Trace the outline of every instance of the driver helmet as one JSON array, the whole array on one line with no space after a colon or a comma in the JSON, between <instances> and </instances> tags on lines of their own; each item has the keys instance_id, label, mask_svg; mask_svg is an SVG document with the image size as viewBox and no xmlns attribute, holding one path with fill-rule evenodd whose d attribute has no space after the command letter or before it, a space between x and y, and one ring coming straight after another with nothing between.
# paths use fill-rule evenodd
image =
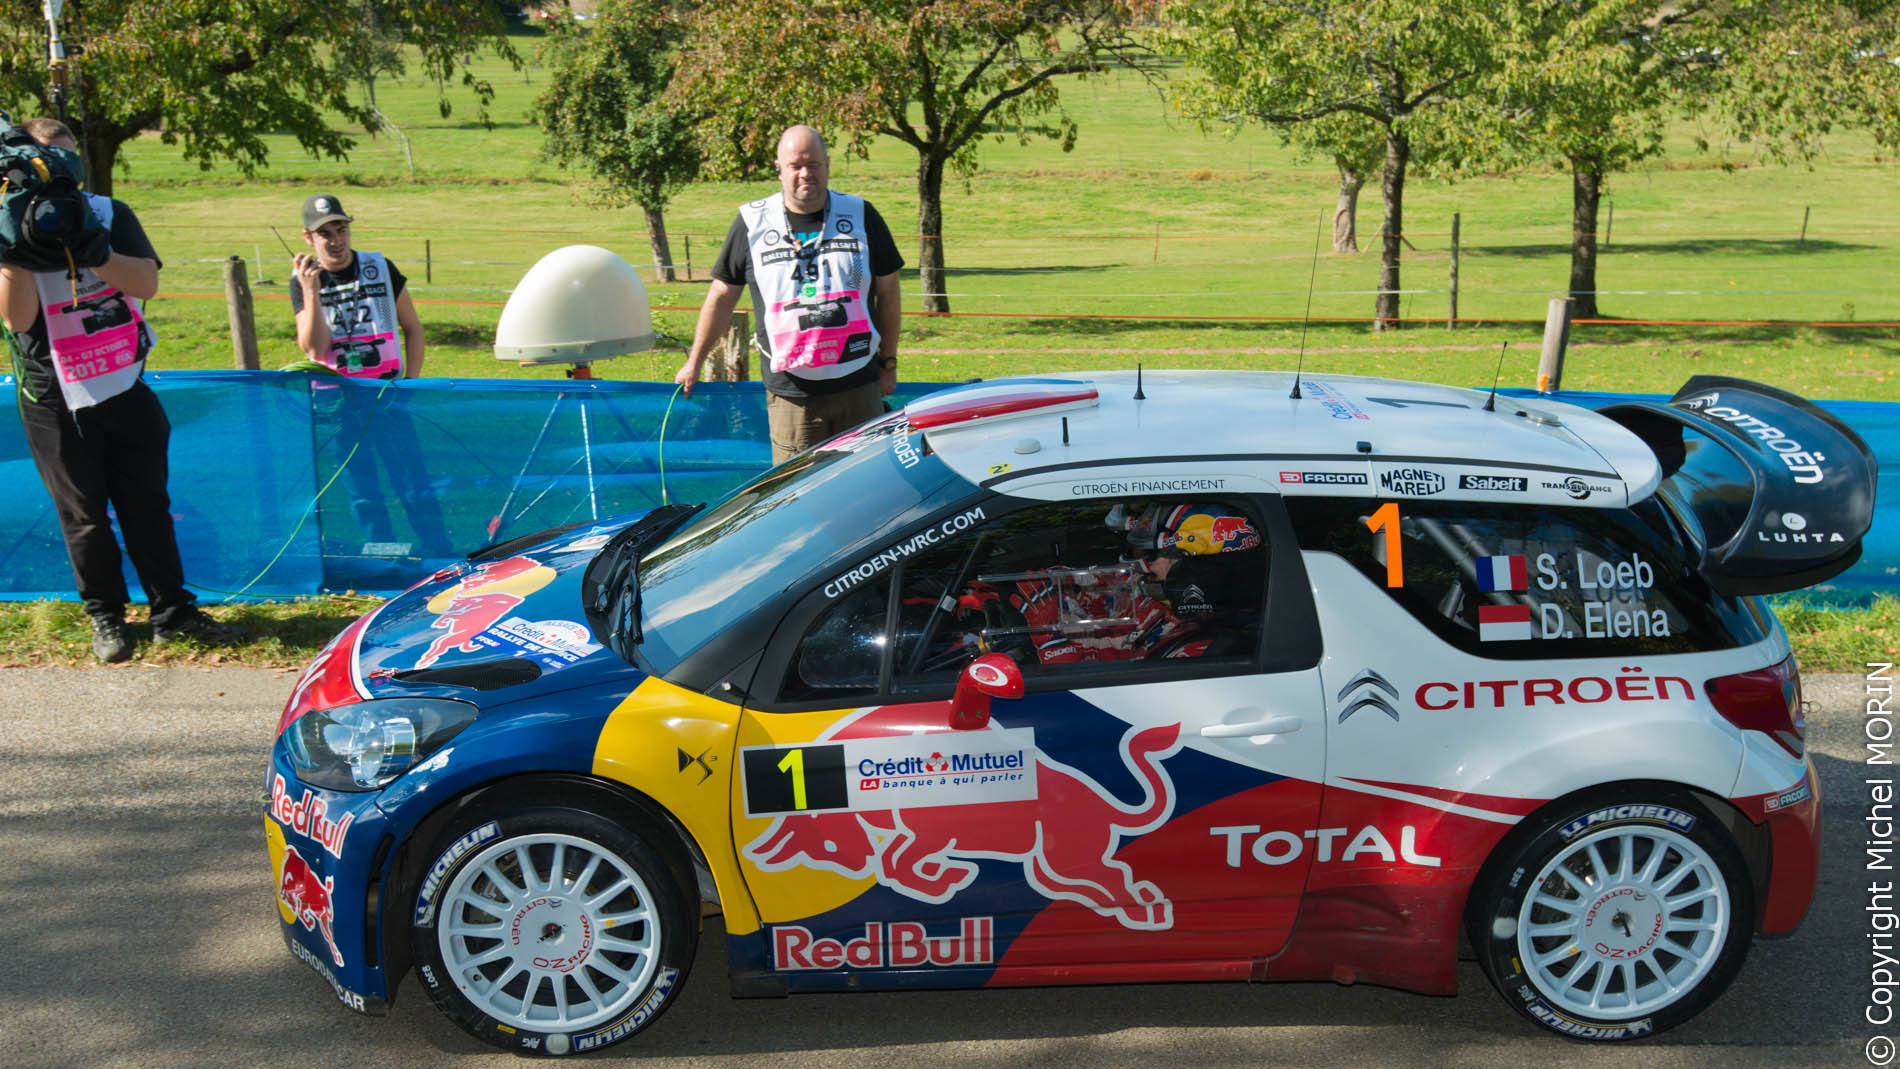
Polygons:
<instances>
[{"instance_id":1,"label":"driver helmet","mask_svg":"<svg viewBox=\"0 0 1900 1069\"><path fill-rule=\"evenodd\" d=\"M1257 529L1245 515L1228 507L1206 503L1187 503L1175 505L1154 505L1134 514L1123 513L1128 544L1134 550L1146 552L1164 552L1177 557L1204 556L1255 549L1262 544Z\"/></svg>"}]
</instances>

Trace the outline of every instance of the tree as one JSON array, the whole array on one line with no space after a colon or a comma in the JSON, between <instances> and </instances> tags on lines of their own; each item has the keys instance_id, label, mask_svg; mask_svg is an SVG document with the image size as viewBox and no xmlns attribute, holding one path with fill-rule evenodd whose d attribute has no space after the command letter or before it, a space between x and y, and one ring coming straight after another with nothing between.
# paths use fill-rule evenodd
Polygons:
<instances>
[{"instance_id":1,"label":"tree","mask_svg":"<svg viewBox=\"0 0 1900 1069\"><path fill-rule=\"evenodd\" d=\"M373 110L350 99L352 76L344 59L366 3L340 9L303 0L90 0L66 4L60 22L61 37L73 50L65 117L86 156L91 190L109 196L121 145L151 128L205 169L225 160L252 176L267 163L266 134L289 133L311 154L343 159L355 140L330 126L331 113L371 131L378 127ZM483 121L493 88L470 72L467 59L476 49L494 48L507 60L519 62L493 4L476 0L377 0L378 30L418 50L422 68L443 88L452 77L474 93ZM56 112L48 75L46 26L40 0L0 0L0 98L17 118ZM451 105L444 91L439 104L447 116Z\"/></svg>"},{"instance_id":2,"label":"tree","mask_svg":"<svg viewBox=\"0 0 1900 1069\"><path fill-rule=\"evenodd\" d=\"M1367 176L1380 167L1384 154L1384 141L1382 129L1359 115L1343 113L1309 123L1279 127L1287 135L1286 140L1307 155L1323 154L1331 158L1340 177L1332 228L1332 246L1335 253L1359 252L1356 221L1358 199Z\"/></svg>"},{"instance_id":3,"label":"tree","mask_svg":"<svg viewBox=\"0 0 1900 1069\"><path fill-rule=\"evenodd\" d=\"M669 109L663 99L683 30L668 0L605 0L590 23L556 19L549 53L554 59L549 89L535 102L534 114L547 136L543 154L564 167L584 160L602 183L602 200L610 204L637 203L643 210L652 252L662 281L676 281L663 213L673 193L696 177L702 164L695 129L703 117Z\"/></svg>"},{"instance_id":4,"label":"tree","mask_svg":"<svg viewBox=\"0 0 1900 1069\"><path fill-rule=\"evenodd\" d=\"M820 126L847 151L861 152L871 136L893 137L916 150L920 241L919 270L925 312L947 312L942 187L945 171L968 175L976 171L978 139L985 134L1050 138L1069 151L1077 135L1076 123L1061 111L1056 78L1091 73L1138 54L1123 31L1129 11L1125 0L821 0L795 5L762 4L754 0L709 0L698 8L671 93L693 107L735 119L741 130L709 130L705 145L714 164L725 169L770 152L784 127L799 122Z\"/></svg>"},{"instance_id":5,"label":"tree","mask_svg":"<svg viewBox=\"0 0 1900 1069\"><path fill-rule=\"evenodd\" d=\"M1813 156L1822 136L1840 127L1866 126L1890 146L1900 125L1900 69L1874 60L1882 40L1893 42L1896 19L1891 5L1814 3L1779 0L1582 0L1560 5L1519 0L1509 38L1500 42L1499 58L1460 124L1484 137L1494 166L1527 156L1561 159L1572 176L1572 232L1568 290L1575 318L1601 318L1597 279L1599 208L1609 177L1662 152L1669 120L1686 113L1706 116L1776 159Z\"/></svg>"},{"instance_id":6,"label":"tree","mask_svg":"<svg viewBox=\"0 0 1900 1069\"><path fill-rule=\"evenodd\" d=\"M1575 318L1599 318L1596 277L1599 210L1607 176L1663 152L1663 135L1670 116L1707 98L1715 54L1701 38L1707 5L1666 0L1583 0L1558 6L1531 1L1520 4L1509 38L1499 42L1499 63L1486 77L1486 92L1475 96L1463 118L1484 143L1478 151L1501 166L1548 156L1563 161L1572 178L1572 229L1568 291Z\"/></svg>"},{"instance_id":7,"label":"tree","mask_svg":"<svg viewBox=\"0 0 1900 1069\"><path fill-rule=\"evenodd\" d=\"M1248 119L1279 125L1305 124L1355 114L1383 133L1381 267L1374 319L1378 330L1394 327L1398 321L1404 185L1410 165L1430 165L1449 149L1443 127L1434 124L1435 113L1474 88L1491 64L1501 0L1175 0L1165 8L1172 25L1157 36L1162 49L1184 57L1196 71L1174 93L1189 113L1231 123ZM1307 141L1317 147L1328 136L1322 129Z\"/></svg>"},{"instance_id":8,"label":"tree","mask_svg":"<svg viewBox=\"0 0 1900 1069\"><path fill-rule=\"evenodd\" d=\"M1759 144L1772 158L1809 158L1820 151L1819 139L1839 129L1864 129L1888 150L1900 149L1900 6L1890 0L1729 0L1738 10L1737 24L1722 42L1719 118L1742 142Z\"/></svg>"},{"instance_id":9,"label":"tree","mask_svg":"<svg viewBox=\"0 0 1900 1069\"><path fill-rule=\"evenodd\" d=\"M363 84L369 107L376 109L376 81L383 76L399 77L407 71L400 38L383 27L374 0L352 0L348 12L348 42L338 53L339 69L351 78Z\"/></svg>"}]
</instances>

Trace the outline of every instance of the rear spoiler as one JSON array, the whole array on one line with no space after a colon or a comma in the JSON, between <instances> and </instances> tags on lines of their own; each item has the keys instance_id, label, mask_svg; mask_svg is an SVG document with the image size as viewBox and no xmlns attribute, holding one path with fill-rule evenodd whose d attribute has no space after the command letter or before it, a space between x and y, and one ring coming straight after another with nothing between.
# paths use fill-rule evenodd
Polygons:
<instances>
[{"instance_id":1,"label":"rear spoiler","mask_svg":"<svg viewBox=\"0 0 1900 1069\"><path fill-rule=\"evenodd\" d=\"M1657 456L1663 472L1662 494L1675 500L1700 525L1703 551L1698 570L1715 589L1730 596L1777 593L1808 587L1839 574L1860 558L1861 540L1872 524L1877 462L1864 440L1840 419L1790 392L1746 380L1722 376L1695 376L1666 403L1628 402L1603 407L1599 412L1637 434Z\"/></svg>"}]
</instances>

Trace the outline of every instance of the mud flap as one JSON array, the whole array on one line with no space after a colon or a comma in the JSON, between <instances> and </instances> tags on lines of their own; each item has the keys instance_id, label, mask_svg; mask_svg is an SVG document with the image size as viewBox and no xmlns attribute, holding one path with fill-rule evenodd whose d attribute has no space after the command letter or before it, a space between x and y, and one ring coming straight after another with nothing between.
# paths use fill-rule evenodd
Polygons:
<instances>
[{"instance_id":1,"label":"mud flap","mask_svg":"<svg viewBox=\"0 0 1900 1069\"><path fill-rule=\"evenodd\" d=\"M1665 475L1661 493L1675 501L1700 526L1702 557L1697 569L1716 590L1729 595L1773 594L1808 587L1839 574L1859 559L1862 539L1872 522L1876 482L1876 460L1862 437L1836 417L1792 393L1746 380L1721 376L1695 376L1666 403L1632 402L1607 406L1599 411L1637 434L1657 456Z\"/></svg>"}]
</instances>

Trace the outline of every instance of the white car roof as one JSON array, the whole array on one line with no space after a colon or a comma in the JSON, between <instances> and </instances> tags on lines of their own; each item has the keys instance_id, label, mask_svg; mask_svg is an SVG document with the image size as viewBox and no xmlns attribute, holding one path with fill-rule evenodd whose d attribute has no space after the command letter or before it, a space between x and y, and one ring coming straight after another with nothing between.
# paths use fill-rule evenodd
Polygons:
<instances>
[{"instance_id":1,"label":"white car roof","mask_svg":"<svg viewBox=\"0 0 1900 1069\"><path fill-rule=\"evenodd\" d=\"M1299 495L1445 499L1621 507L1649 496L1660 482L1660 466L1652 451L1624 427L1587 409L1539 398L1497 397L1494 410L1485 410L1488 392L1394 379L1324 374L1300 377L1301 398L1290 397L1295 377L1291 372L1149 371L1140 374L1141 399L1137 399L1137 372L1112 371L994 380L937 392L912 402L904 411L942 460L964 477L1014 496L1059 500L1134 494L1265 492Z\"/></svg>"}]
</instances>

